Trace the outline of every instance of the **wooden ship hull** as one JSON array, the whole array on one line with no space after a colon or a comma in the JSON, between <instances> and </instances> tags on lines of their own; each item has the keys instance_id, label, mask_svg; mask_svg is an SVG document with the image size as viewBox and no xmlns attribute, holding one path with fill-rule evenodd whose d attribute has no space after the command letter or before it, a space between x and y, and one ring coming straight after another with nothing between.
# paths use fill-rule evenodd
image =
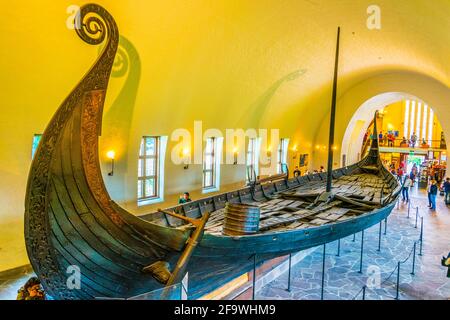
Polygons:
<instances>
[{"instance_id":1,"label":"wooden ship hull","mask_svg":"<svg viewBox=\"0 0 450 320\"><path fill-rule=\"evenodd\" d=\"M326 174L315 174L259 185L255 189L251 186L168 209L193 218L200 218L204 212L212 212L209 220L205 227L203 238L196 248L188 265L190 298L198 298L244 273L252 270L255 256L258 262L293 253L327 243L343 238L368 228L387 218L393 209L401 189L396 179L379 163L377 167L382 178L367 173L367 167L374 171L370 156L358 163L346 168L333 170L334 181L346 181L350 183L335 184L333 191L354 203L337 200L333 203L320 205L310 209L306 209L314 200L319 192L306 193L302 191L323 187L326 181ZM221 233L222 229L226 203L245 203L261 207L260 231L254 235L230 236ZM180 222L160 212L140 217L146 220L165 225L176 225ZM366 193L356 184L355 178L362 181L368 189L376 190L379 197L372 191ZM367 186L363 181L372 179L384 182L376 188ZM295 193L300 193L305 196L296 197ZM293 196L288 192L295 192Z\"/></svg>"},{"instance_id":2,"label":"wooden ship hull","mask_svg":"<svg viewBox=\"0 0 450 320\"><path fill-rule=\"evenodd\" d=\"M397 181L382 165L378 155L378 141L374 140L368 156L359 163L332 172L335 196L327 201L319 201L327 176L323 173L260 184L256 183L242 189L210 197L139 217L132 215L115 203L109 196L103 181L98 158L98 137L101 131L101 119L108 81L117 48L119 36L116 24L107 11L98 5L90 4L80 8L81 24L76 30L81 39L91 44L106 43L100 56L91 69L60 106L44 132L30 170L25 205L25 240L30 261L48 294L56 299L128 298L178 283L185 273L189 273L189 299L198 298L252 268L254 256L259 261L285 255L336 240L367 228L386 218L394 207L400 188ZM259 230L253 234L227 235L222 233L227 204L246 203L260 210ZM74 281L77 270L82 276Z\"/></svg>"}]
</instances>

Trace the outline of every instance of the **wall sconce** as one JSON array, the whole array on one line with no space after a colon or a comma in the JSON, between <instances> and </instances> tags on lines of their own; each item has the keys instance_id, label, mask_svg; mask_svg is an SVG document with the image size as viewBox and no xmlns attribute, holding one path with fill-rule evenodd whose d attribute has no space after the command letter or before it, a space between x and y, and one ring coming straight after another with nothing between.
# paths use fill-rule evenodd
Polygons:
<instances>
[{"instance_id":1,"label":"wall sconce","mask_svg":"<svg viewBox=\"0 0 450 320\"><path fill-rule=\"evenodd\" d=\"M109 176L113 176L114 174L114 167L115 151L113 150L111 150L107 152L107 156L111 161L111 170L108 174Z\"/></svg>"},{"instance_id":2,"label":"wall sconce","mask_svg":"<svg viewBox=\"0 0 450 320\"><path fill-rule=\"evenodd\" d=\"M297 152L298 148L297 150L297 145L293 145L295 146L292 148L292 150L294 153L292 158L294 161L297 157Z\"/></svg>"},{"instance_id":3,"label":"wall sconce","mask_svg":"<svg viewBox=\"0 0 450 320\"><path fill-rule=\"evenodd\" d=\"M234 147L233 152L234 157L234 161L233 165L237 165L238 159L238 151L236 147Z\"/></svg>"},{"instance_id":4,"label":"wall sconce","mask_svg":"<svg viewBox=\"0 0 450 320\"><path fill-rule=\"evenodd\" d=\"M183 169L187 170L189 167L190 151L188 148L184 148L183 151L182 157L184 160L184 165Z\"/></svg>"},{"instance_id":5,"label":"wall sconce","mask_svg":"<svg viewBox=\"0 0 450 320\"><path fill-rule=\"evenodd\" d=\"M271 149L272 149L271 146L268 146L267 151L268 161L271 161L271 154L272 156Z\"/></svg>"}]
</instances>

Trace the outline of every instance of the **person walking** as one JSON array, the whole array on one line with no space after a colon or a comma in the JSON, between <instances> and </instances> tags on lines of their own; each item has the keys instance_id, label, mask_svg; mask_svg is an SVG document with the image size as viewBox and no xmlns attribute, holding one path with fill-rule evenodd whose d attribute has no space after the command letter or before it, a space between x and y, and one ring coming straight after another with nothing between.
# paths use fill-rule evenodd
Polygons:
<instances>
[{"instance_id":1,"label":"person walking","mask_svg":"<svg viewBox=\"0 0 450 320\"><path fill-rule=\"evenodd\" d=\"M447 176L446 180L443 185L444 189L445 196L444 201L446 205L450 204L450 178L448 177Z\"/></svg>"},{"instance_id":2,"label":"person walking","mask_svg":"<svg viewBox=\"0 0 450 320\"><path fill-rule=\"evenodd\" d=\"M431 207L430 209L434 211L436 210L436 198L438 190L438 188L436 180L432 179L434 180L431 181L430 192Z\"/></svg>"},{"instance_id":3,"label":"person walking","mask_svg":"<svg viewBox=\"0 0 450 320\"><path fill-rule=\"evenodd\" d=\"M405 178L402 187L402 201L405 202L409 202L409 189L411 185L411 179L409 175L405 175Z\"/></svg>"}]
</instances>

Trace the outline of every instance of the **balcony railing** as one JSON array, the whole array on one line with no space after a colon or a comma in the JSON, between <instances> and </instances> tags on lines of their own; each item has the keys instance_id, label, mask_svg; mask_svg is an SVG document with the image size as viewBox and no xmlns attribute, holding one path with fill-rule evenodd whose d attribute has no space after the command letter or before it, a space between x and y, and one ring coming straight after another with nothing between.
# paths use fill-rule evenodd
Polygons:
<instances>
[{"instance_id":1,"label":"balcony railing","mask_svg":"<svg viewBox=\"0 0 450 320\"><path fill-rule=\"evenodd\" d=\"M396 139L393 142L384 140L379 140L379 146L382 147L404 148L407 149L415 148L430 149L435 149L446 150L446 142L439 140L425 140L425 144L421 141L417 141L414 145L410 140ZM364 156L368 150L371 141L372 140L368 139L363 143L361 155Z\"/></svg>"}]
</instances>

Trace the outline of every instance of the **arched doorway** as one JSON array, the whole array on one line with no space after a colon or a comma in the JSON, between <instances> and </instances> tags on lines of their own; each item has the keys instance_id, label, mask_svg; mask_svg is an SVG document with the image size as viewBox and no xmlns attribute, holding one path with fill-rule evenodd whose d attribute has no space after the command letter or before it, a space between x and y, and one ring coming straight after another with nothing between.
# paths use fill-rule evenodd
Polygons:
<instances>
[{"instance_id":1,"label":"arched doorway","mask_svg":"<svg viewBox=\"0 0 450 320\"><path fill-rule=\"evenodd\" d=\"M380 151L382 160L393 169L401 167L409 173L413 167L421 169L426 177L428 171L432 172L440 182L444 177L447 160L447 148L443 129L432 107L420 98L408 93L390 92L377 95L364 102L353 115L344 133L341 152L342 161L347 164L356 162L366 154L370 141L369 136L372 132L373 124L373 116L376 110L380 111L376 121L380 138Z\"/></svg>"},{"instance_id":2,"label":"arched doorway","mask_svg":"<svg viewBox=\"0 0 450 320\"><path fill-rule=\"evenodd\" d=\"M363 141L363 137L373 118L375 111L382 109L387 106L396 102L409 99L423 102L421 99L411 94L399 92L390 92L377 95L364 102L356 111L350 121L345 131L342 142L341 153L341 159L345 156L347 165L349 163L354 163L358 161L360 156Z\"/></svg>"}]
</instances>

